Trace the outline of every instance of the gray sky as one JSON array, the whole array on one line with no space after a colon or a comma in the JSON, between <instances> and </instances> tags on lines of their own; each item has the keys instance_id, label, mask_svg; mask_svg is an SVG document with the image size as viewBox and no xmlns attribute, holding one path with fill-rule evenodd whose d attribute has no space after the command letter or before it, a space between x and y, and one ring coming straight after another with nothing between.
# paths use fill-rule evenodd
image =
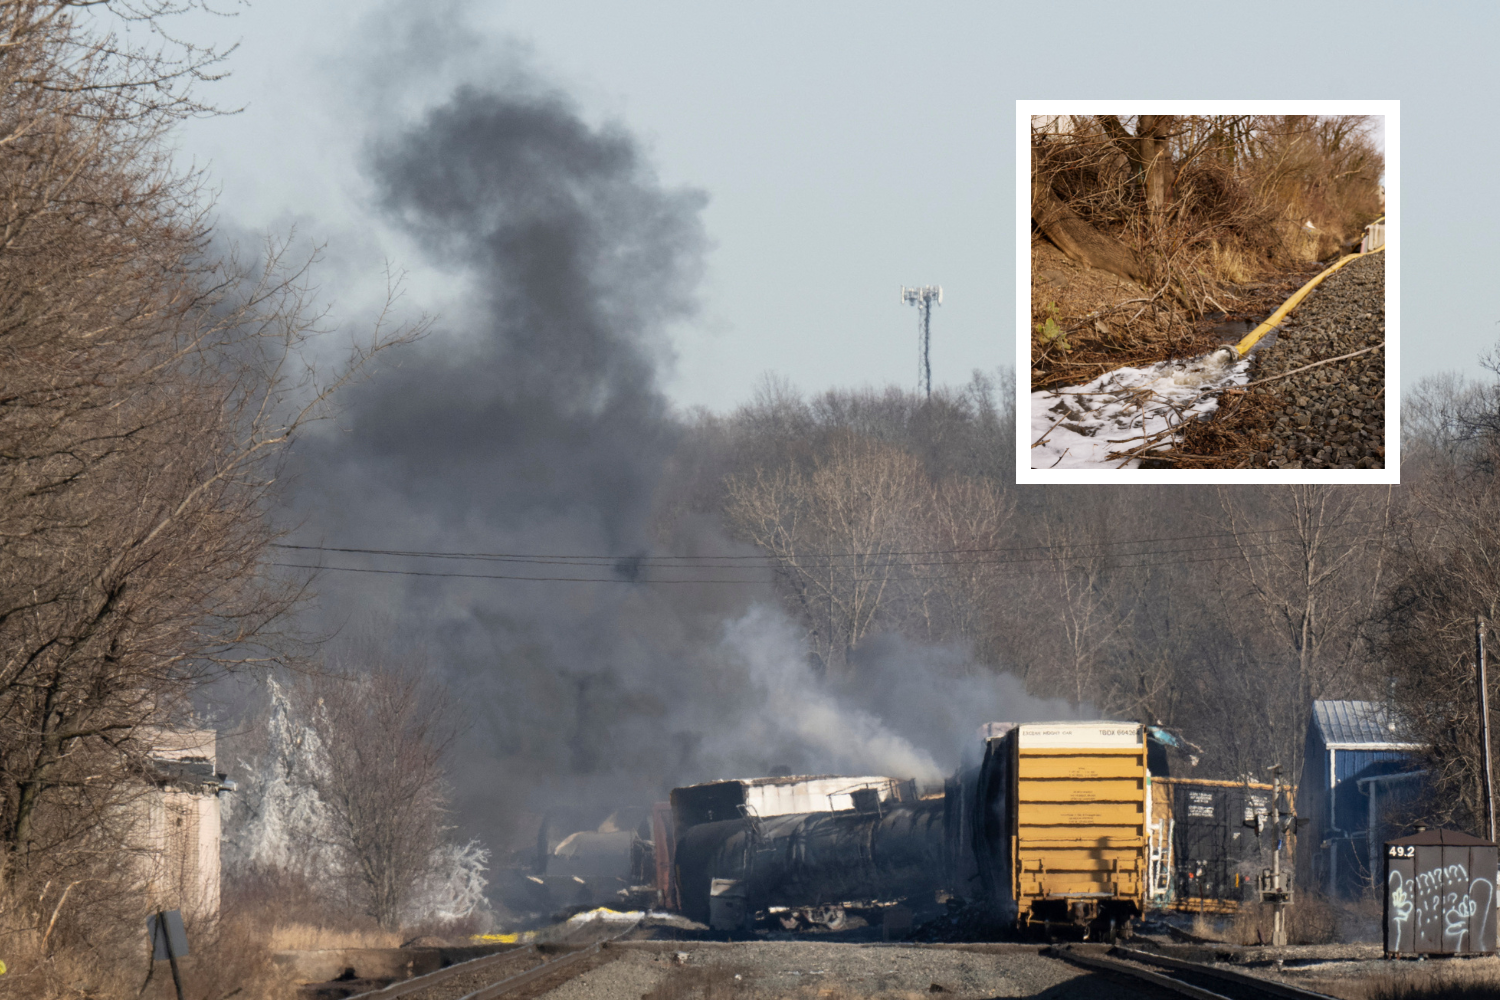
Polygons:
<instances>
[{"instance_id":1,"label":"gray sky","mask_svg":"<svg viewBox=\"0 0 1500 1000\"><path fill-rule=\"evenodd\" d=\"M677 404L722 409L748 399L762 373L773 371L806 390L866 384L916 385L916 310L897 302L901 284L942 283L946 302L934 313L933 381L955 383L1014 358L1014 101L1018 98L1393 98L1402 100L1403 382L1444 370L1475 369L1475 357L1495 343L1500 312L1486 297L1497 223L1492 130L1452 130L1453 122L1480 121L1497 15L1493 5L1447 5L1443 17L1392 3L1261 5L1254 17L1196 3L1156 4L1152 14L1117 4L679 3L527 2L466 5L469 28L448 36L440 29L461 23L455 8L423 4L427 24L381 21L379 5L339 0L258 0L235 17L198 22L193 34L240 42L228 79L204 93L243 114L188 124L179 139L183 155L207 166L219 190L220 217L234 228L281 230L295 221L300 236L328 243L323 289L344 315L369 302L383 258L412 271L408 304L455 317L455 301L443 275L422 270L415 250L375 218L360 150L384 119L410 115L458 82L502 75L519 62L572 97L590 121L617 121L641 139L666 185L699 187L710 199L703 218L714 245L701 291L702 311L671 329L678 363L665 388Z\"/></svg>"}]
</instances>

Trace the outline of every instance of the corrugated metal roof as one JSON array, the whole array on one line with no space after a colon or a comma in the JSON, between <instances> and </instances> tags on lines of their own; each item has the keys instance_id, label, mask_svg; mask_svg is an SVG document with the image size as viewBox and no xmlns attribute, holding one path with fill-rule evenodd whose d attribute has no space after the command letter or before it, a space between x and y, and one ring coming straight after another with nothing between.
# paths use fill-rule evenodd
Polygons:
<instances>
[{"instance_id":1,"label":"corrugated metal roof","mask_svg":"<svg viewBox=\"0 0 1500 1000\"><path fill-rule=\"evenodd\" d=\"M1313 702L1313 719L1325 744L1331 746L1410 747L1415 746L1402 730L1401 720L1392 716L1382 704L1376 702L1332 700L1319 700Z\"/></svg>"},{"instance_id":2,"label":"corrugated metal roof","mask_svg":"<svg viewBox=\"0 0 1500 1000\"><path fill-rule=\"evenodd\" d=\"M1491 842L1462 832L1442 829L1430 830L1385 842L1386 844L1428 846L1438 845L1449 846L1492 846Z\"/></svg>"}]
</instances>

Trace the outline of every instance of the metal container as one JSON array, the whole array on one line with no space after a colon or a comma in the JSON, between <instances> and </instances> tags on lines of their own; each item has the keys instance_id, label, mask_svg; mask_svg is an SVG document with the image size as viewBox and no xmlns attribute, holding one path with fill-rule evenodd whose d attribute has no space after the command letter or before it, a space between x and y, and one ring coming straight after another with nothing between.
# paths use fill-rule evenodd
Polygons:
<instances>
[{"instance_id":1,"label":"metal container","mask_svg":"<svg viewBox=\"0 0 1500 1000\"><path fill-rule=\"evenodd\" d=\"M1143 910L1146 868L1146 750L1143 727L1135 723L1068 722L1020 725L1000 739L989 741L979 775L973 837L981 878L996 904L1022 924L1115 922L1137 918Z\"/></svg>"},{"instance_id":2,"label":"metal container","mask_svg":"<svg viewBox=\"0 0 1500 1000\"><path fill-rule=\"evenodd\" d=\"M713 879L710 886L709 909L710 916L709 925L714 931L741 932L747 929L751 923L751 915L747 906L748 887L743 881L730 879Z\"/></svg>"},{"instance_id":3,"label":"metal container","mask_svg":"<svg viewBox=\"0 0 1500 1000\"><path fill-rule=\"evenodd\" d=\"M1497 844L1455 831L1433 829L1384 843L1385 871L1385 950L1387 957L1430 954L1490 954L1496 952L1497 882Z\"/></svg>"}]
</instances>

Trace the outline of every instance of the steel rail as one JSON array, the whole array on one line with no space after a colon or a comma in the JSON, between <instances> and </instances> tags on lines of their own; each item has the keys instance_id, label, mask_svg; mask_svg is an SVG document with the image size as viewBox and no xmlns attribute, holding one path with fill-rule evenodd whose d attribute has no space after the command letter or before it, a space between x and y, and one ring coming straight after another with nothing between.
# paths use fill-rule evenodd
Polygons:
<instances>
[{"instance_id":1,"label":"steel rail","mask_svg":"<svg viewBox=\"0 0 1500 1000\"><path fill-rule=\"evenodd\" d=\"M1108 959L1074 952L1069 949L1048 948L1042 953L1062 960L1096 970L1128 975L1160 987L1193 997L1197 1000L1229 1000L1222 995L1167 976Z\"/></svg>"},{"instance_id":2,"label":"steel rail","mask_svg":"<svg viewBox=\"0 0 1500 1000\"><path fill-rule=\"evenodd\" d=\"M554 972L582 962L588 958L599 954L608 942L601 941L579 951L564 955L520 973L481 988L464 996L459 1000L493 1000L519 988L534 982Z\"/></svg>"},{"instance_id":3,"label":"steel rail","mask_svg":"<svg viewBox=\"0 0 1500 1000\"><path fill-rule=\"evenodd\" d=\"M1276 981L1235 971L1117 946L1109 951L1111 955L1127 958L1129 962L1083 953L1070 948L1048 948L1044 954L1098 970L1128 975L1199 1000L1230 1000L1224 995L1168 975L1141 968L1140 964L1153 965L1164 969L1218 979L1238 987L1237 993L1246 990L1285 1000L1335 1000L1327 995Z\"/></svg>"},{"instance_id":4,"label":"steel rail","mask_svg":"<svg viewBox=\"0 0 1500 1000\"><path fill-rule=\"evenodd\" d=\"M1212 977L1269 993L1287 1000L1332 1000L1328 995L1241 972L1154 954L1130 948L1117 946L1111 952L1135 961L1164 968L1190 972Z\"/></svg>"},{"instance_id":5,"label":"steel rail","mask_svg":"<svg viewBox=\"0 0 1500 1000\"><path fill-rule=\"evenodd\" d=\"M492 965L502 965L507 961L523 956L534 956L537 952L536 945L527 945L453 964L424 975L397 982L382 988L353 996L348 1000L394 1000L440 984L452 978L480 971Z\"/></svg>"}]
</instances>

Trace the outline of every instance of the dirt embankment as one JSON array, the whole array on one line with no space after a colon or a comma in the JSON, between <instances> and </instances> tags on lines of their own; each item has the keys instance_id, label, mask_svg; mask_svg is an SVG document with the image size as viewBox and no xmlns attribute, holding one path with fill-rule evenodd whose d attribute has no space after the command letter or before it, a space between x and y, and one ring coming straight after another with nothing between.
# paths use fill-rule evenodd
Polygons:
<instances>
[{"instance_id":1,"label":"dirt embankment","mask_svg":"<svg viewBox=\"0 0 1500 1000\"><path fill-rule=\"evenodd\" d=\"M1040 240L1032 248L1031 292L1032 308L1030 391L1082 384L1124 365L1143 367L1163 360L1192 358L1218 347L1225 335L1219 326L1232 321L1260 321L1323 267L1315 263L1234 286L1233 299L1218 304L1227 311L1195 319L1188 316L1161 290L1149 290L1135 283L1071 261L1050 244Z\"/></svg>"}]
</instances>

